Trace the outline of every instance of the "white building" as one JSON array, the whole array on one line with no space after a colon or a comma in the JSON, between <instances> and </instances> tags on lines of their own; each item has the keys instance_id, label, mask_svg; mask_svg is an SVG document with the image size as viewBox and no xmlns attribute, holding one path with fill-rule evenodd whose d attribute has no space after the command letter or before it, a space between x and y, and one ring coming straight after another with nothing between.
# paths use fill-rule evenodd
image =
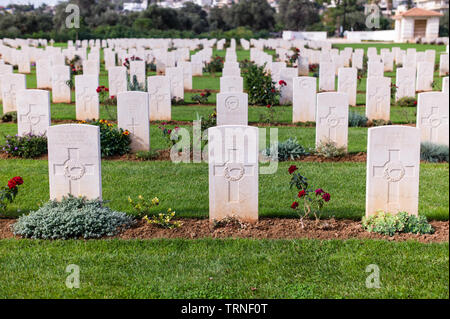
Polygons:
<instances>
[{"instance_id":1,"label":"white building","mask_svg":"<svg viewBox=\"0 0 450 319\"><path fill-rule=\"evenodd\" d=\"M138 12L146 10L148 6L148 0L143 0L142 3L129 2L125 2L123 5L123 10L125 11L129 11Z\"/></svg>"},{"instance_id":2,"label":"white building","mask_svg":"<svg viewBox=\"0 0 450 319\"><path fill-rule=\"evenodd\" d=\"M394 16L395 22L395 42L404 42L413 41L416 39L421 38L430 41L437 39L439 35L439 18L444 14L434 11L426 10L418 8L414 8Z\"/></svg>"},{"instance_id":3,"label":"white building","mask_svg":"<svg viewBox=\"0 0 450 319\"><path fill-rule=\"evenodd\" d=\"M414 0L414 3L417 8L421 8L422 9L436 11L442 13L444 13L444 11L449 9L449 0Z\"/></svg>"}]
</instances>

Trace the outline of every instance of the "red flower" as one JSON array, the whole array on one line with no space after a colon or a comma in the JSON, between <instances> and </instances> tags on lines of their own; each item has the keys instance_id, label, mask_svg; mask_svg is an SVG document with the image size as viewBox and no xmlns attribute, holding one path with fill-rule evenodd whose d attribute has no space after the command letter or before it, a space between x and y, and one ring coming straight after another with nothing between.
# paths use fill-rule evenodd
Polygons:
<instances>
[{"instance_id":1,"label":"red flower","mask_svg":"<svg viewBox=\"0 0 450 319\"><path fill-rule=\"evenodd\" d=\"M287 84L284 80L280 80L279 83L279 85L284 86L288 85Z\"/></svg>"},{"instance_id":2,"label":"red flower","mask_svg":"<svg viewBox=\"0 0 450 319\"><path fill-rule=\"evenodd\" d=\"M269 104L265 107L270 108L271 108L271 105Z\"/></svg>"},{"instance_id":3,"label":"red flower","mask_svg":"<svg viewBox=\"0 0 450 319\"><path fill-rule=\"evenodd\" d=\"M294 50L297 52L301 51L297 48Z\"/></svg>"},{"instance_id":4,"label":"red flower","mask_svg":"<svg viewBox=\"0 0 450 319\"><path fill-rule=\"evenodd\" d=\"M329 201L331 197L329 193L325 193L322 195L322 199L326 202L327 202Z\"/></svg>"},{"instance_id":5,"label":"red flower","mask_svg":"<svg viewBox=\"0 0 450 319\"><path fill-rule=\"evenodd\" d=\"M100 93L101 92L101 88L99 87L96 89L97 93Z\"/></svg>"},{"instance_id":6,"label":"red flower","mask_svg":"<svg viewBox=\"0 0 450 319\"><path fill-rule=\"evenodd\" d=\"M203 97L205 96L205 93L203 93L199 94Z\"/></svg>"},{"instance_id":7,"label":"red flower","mask_svg":"<svg viewBox=\"0 0 450 319\"><path fill-rule=\"evenodd\" d=\"M23 183L23 179L19 176L15 176L17 177L14 177L11 179L15 181L17 185L22 185Z\"/></svg>"},{"instance_id":8,"label":"red flower","mask_svg":"<svg viewBox=\"0 0 450 319\"><path fill-rule=\"evenodd\" d=\"M108 88L104 88L106 92L109 92L109 89Z\"/></svg>"},{"instance_id":9,"label":"red flower","mask_svg":"<svg viewBox=\"0 0 450 319\"><path fill-rule=\"evenodd\" d=\"M275 89L272 89L271 92L274 93L275 93Z\"/></svg>"},{"instance_id":10,"label":"red flower","mask_svg":"<svg viewBox=\"0 0 450 319\"><path fill-rule=\"evenodd\" d=\"M177 126L173 129L176 131L180 128Z\"/></svg>"},{"instance_id":11,"label":"red flower","mask_svg":"<svg viewBox=\"0 0 450 319\"><path fill-rule=\"evenodd\" d=\"M417 105L417 100L415 100L414 103L414 105Z\"/></svg>"},{"instance_id":12,"label":"red flower","mask_svg":"<svg viewBox=\"0 0 450 319\"><path fill-rule=\"evenodd\" d=\"M17 185L16 181L13 179L12 179L8 181L8 186L10 189L14 189Z\"/></svg>"},{"instance_id":13,"label":"red flower","mask_svg":"<svg viewBox=\"0 0 450 319\"><path fill-rule=\"evenodd\" d=\"M168 129L167 133L168 131L168 134L171 134L172 130L170 129Z\"/></svg>"},{"instance_id":14,"label":"red flower","mask_svg":"<svg viewBox=\"0 0 450 319\"><path fill-rule=\"evenodd\" d=\"M292 209L296 209L299 205L298 202L294 201L291 206Z\"/></svg>"},{"instance_id":15,"label":"red flower","mask_svg":"<svg viewBox=\"0 0 450 319\"><path fill-rule=\"evenodd\" d=\"M301 198L306 195L306 191L305 190L301 190L300 192L299 190L298 197Z\"/></svg>"},{"instance_id":16,"label":"red flower","mask_svg":"<svg viewBox=\"0 0 450 319\"><path fill-rule=\"evenodd\" d=\"M289 172L289 174L291 174L297 170L298 169L295 165L291 165L288 170Z\"/></svg>"},{"instance_id":17,"label":"red flower","mask_svg":"<svg viewBox=\"0 0 450 319\"><path fill-rule=\"evenodd\" d=\"M319 188L320 189L316 189L315 192L316 195L320 195L324 193L323 189Z\"/></svg>"},{"instance_id":18,"label":"red flower","mask_svg":"<svg viewBox=\"0 0 450 319\"><path fill-rule=\"evenodd\" d=\"M116 97L113 95L112 94L111 99L115 99Z\"/></svg>"}]
</instances>

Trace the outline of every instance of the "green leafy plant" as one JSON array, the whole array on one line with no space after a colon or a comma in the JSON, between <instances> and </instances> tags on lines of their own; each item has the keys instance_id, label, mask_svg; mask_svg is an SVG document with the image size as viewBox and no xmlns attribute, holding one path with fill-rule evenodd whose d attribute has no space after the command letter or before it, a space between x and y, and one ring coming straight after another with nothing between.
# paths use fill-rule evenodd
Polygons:
<instances>
[{"instance_id":1,"label":"green leafy plant","mask_svg":"<svg viewBox=\"0 0 450 319\"><path fill-rule=\"evenodd\" d=\"M128 227L133 223L132 217L122 212L113 211L109 208L103 205L103 202L99 200L90 200L80 197L75 197L71 196L65 197L60 201L50 201L46 203L36 211L32 212L28 215L21 216L13 226L13 233L26 238L41 239L100 238L104 236L113 236L120 232L121 229Z\"/></svg>"},{"instance_id":2,"label":"green leafy plant","mask_svg":"<svg viewBox=\"0 0 450 319\"><path fill-rule=\"evenodd\" d=\"M272 124L274 123L275 113L275 108L271 105L270 104L266 106L266 112L262 112L260 115L260 122L263 123Z\"/></svg>"},{"instance_id":3,"label":"green leafy plant","mask_svg":"<svg viewBox=\"0 0 450 319\"><path fill-rule=\"evenodd\" d=\"M338 147L336 143L329 139L327 139L322 141L316 146L315 153L317 155L326 158L330 158L341 157L345 155L346 153L346 148L344 147Z\"/></svg>"},{"instance_id":4,"label":"green leafy plant","mask_svg":"<svg viewBox=\"0 0 450 319\"><path fill-rule=\"evenodd\" d=\"M175 127L174 129L170 129L165 126L166 124L164 121L161 126L157 127L161 130L163 136L166 141L166 142L170 149L174 145L179 142L180 136L178 135L179 127Z\"/></svg>"},{"instance_id":5,"label":"green leafy plant","mask_svg":"<svg viewBox=\"0 0 450 319\"><path fill-rule=\"evenodd\" d=\"M149 224L153 224L163 228L171 229L180 227L181 226L181 222L172 220L175 216L175 211L172 211L170 207L167 212L168 213L159 213L157 216L153 215L151 219L149 219L146 215L144 218Z\"/></svg>"},{"instance_id":6,"label":"green leafy plant","mask_svg":"<svg viewBox=\"0 0 450 319\"><path fill-rule=\"evenodd\" d=\"M13 202L17 195L19 190L19 186L23 184L23 179L19 176L15 176L9 180L6 186L2 187L0 187L0 211L1 213L5 213L8 205L9 204Z\"/></svg>"},{"instance_id":7,"label":"green leafy plant","mask_svg":"<svg viewBox=\"0 0 450 319\"><path fill-rule=\"evenodd\" d=\"M193 101L199 104L206 104L208 103L208 99L211 95L211 92L208 90L204 90L206 91L199 94L197 94L192 96L192 101Z\"/></svg>"},{"instance_id":8,"label":"green leafy plant","mask_svg":"<svg viewBox=\"0 0 450 319\"><path fill-rule=\"evenodd\" d=\"M348 122L349 127L366 127L368 122L368 118L365 116L357 112L351 111L349 113L349 117Z\"/></svg>"},{"instance_id":9,"label":"green leafy plant","mask_svg":"<svg viewBox=\"0 0 450 319\"><path fill-rule=\"evenodd\" d=\"M294 67L294 66L297 62L300 55L300 50L297 48L291 48L292 53L290 54L286 65L288 66L286 67Z\"/></svg>"},{"instance_id":10,"label":"green leafy plant","mask_svg":"<svg viewBox=\"0 0 450 319\"><path fill-rule=\"evenodd\" d=\"M412 107L417 106L417 100L413 97L402 97L404 98L400 98L396 103L397 106L404 107Z\"/></svg>"},{"instance_id":11,"label":"green leafy plant","mask_svg":"<svg viewBox=\"0 0 450 319\"><path fill-rule=\"evenodd\" d=\"M24 158L34 158L46 153L47 153L47 139L45 135L38 135L29 134L22 136L17 135L11 136L5 136L5 142L2 146L2 150L6 155Z\"/></svg>"},{"instance_id":12,"label":"green leafy plant","mask_svg":"<svg viewBox=\"0 0 450 319\"><path fill-rule=\"evenodd\" d=\"M135 215L140 218L141 218L149 214L150 214L151 209L159 205L159 198L155 197L151 199L147 199L141 195L139 195L137 199L133 200L129 195L128 200L128 201L132 207L135 212Z\"/></svg>"},{"instance_id":13,"label":"green leafy plant","mask_svg":"<svg viewBox=\"0 0 450 319\"><path fill-rule=\"evenodd\" d=\"M100 132L101 154L102 157L106 157L119 155L120 156L129 153L131 149L130 146L131 143L130 132L116 127L112 123L107 120L100 119L102 120L90 121L82 121L79 123L86 123L100 127Z\"/></svg>"},{"instance_id":14,"label":"green leafy plant","mask_svg":"<svg viewBox=\"0 0 450 319\"><path fill-rule=\"evenodd\" d=\"M117 100L116 96L109 96L109 88L108 88L104 86L99 86L96 90L98 94L99 98L99 103L104 106L108 114L110 119L114 119L114 115L112 109L117 107Z\"/></svg>"},{"instance_id":15,"label":"green leafy plant","mask_svg":"<svg viewBox=\"0 0 450 319\"><path fill-rule=\"evenodd\" d=\"M201 121L201 130L202 132L208 129L208 128L216 126L217 114L215 109L214 112L208 115L208 118L205 119L197 113L196 114L196 119L197 121Z\"/></svg>"},{"instance_id":16,"label":"green leafy plant","mask_svg":"<svg viewBox=\"0 0 450 319\"><path fill-rule=\"evenodd\" d=\"M279 104L280 90L276 86L275 82L273 82L270 74L264 70L266 66L259 66L253 63L252 62L248 69L244 70L245 87L248 94L248 100L249 104L254 105L269 105L273 106ZM285 81L280 81L278 85L282 86L286 85Z\"/></svg>"},{"instance_id":17,"label":"green leafy plant","mask_svg":"<svg viewBox=\"0 0 450 319\"><path fill-rule=\"evenodd\" d=\"M303 146L299 144L296 137L290 138L284 142L272 144L270 147L263 151L263 154L269 157L273 160L277 159L280 161L296 160L302 156L306 156L310 154ZM278 153L278 158L273 158L277 155Z\"/></svg>"},{"instance_id":18,"label":"green leafy plant","mask_svg":"<svg viewBox=\"0 0 450 319\"><path fill-rule=\"evenodd\" d=\"M434 230L425 217L421 216L410 215L406 212L399 212L398 214L394 215L390 213L379 212L374 215L367 217L363 217L362 222L362 227L369 232L373 232L389 236L393 236L397 233L431 234L434 233Z\"/></svg>"},{"instance_id":19,"label":"green leafy plant","mask_svg":"<svg viewBox=\"0 0 450 319\"><path fill-rule=\"evenodd\" d=\"M10 122L17 123L17 113L16 111L13 111L5 113L1 116L0 121L6 123L6 122Z\"/></svg>"},{"instance_id":20,"label":"green leafy plant","mask_svg":"<svg viewBox=\"0 0 450 319\"><path fill-rule=\"evenodd\" d=\"M133 75L132 78L128 77L127 82L127 91L141 91L146 92L147 89L145 84L141 85L138 80L136 75Z\"/></svg>"},{"instance_id":21,"label":"green leafy plant","mask_svg":"<svg viewBox=\"0 0 450 319\"><path fill-rule=\"evenodd\" d=\"M372 126L383 126L390 125L393 123L390 120L386 121L388 120L380 119L375 119L371 120L371 122Z\"/></svg>"},{"instance_id":22,"label":"green leafy plant","mask_svg":"<svg viewBox=\"0 0 450 319\"><path fill-rule=\"evenodd\" d=\"M172 97L171 100L171 104L172 106L177 105L186 105L188 104L184 99L175 97Z\"/></svg>"},{"instance_id":23,"label":"green leafy plant","mask_svg":"<svg viewBox=\"0 0 450 319\"><path fill-rule=\"evenodd\" d=\"M224 65L224 61L223 57L219 56L214 56L209 63L207 63L203 69L203 72L208 72L206 73L214 74L217 72L222 72Z\"/></svg>"},{"instance_id":24,"label":"green leafy plant","mask_svg":"<svg viewBox=\"0 0 450 319\"><path fill-rule=\"evenodd\" d=\"M83 73L83 68L81 56L75 55L73 59L69 61L66 60L66 64L69 64L70 68L70 78L66 83L72 91L75 89L75 76L78 75L82 75Z\"/></svg>"},{"instance_id":25,"label":"green leafy plant","mask_svg":"<svg viewBox=\"0 0 450 319\"><path fill-rule=\"evenodd\" d=\"M289 185L291 190L294 186L298 192L296 195L297 199L291 204L291 208L297 211L299 215L302 226L304 228L303 220L305 217L309 217L312 213L316 219L316 220L320 219L320 214L322 209L325 204L330 201L331 195L323 190L322 188L318 188L314 190L309 184L308 179L299 172L297 166L291 165L288 170L289 174L291 175L291 179ZM301 206L299 202L301 202Z\"/></svg>"},{"instance_id":26,"label":"green leafy plant","mask_svg":"<svg viewBox=\"0 0 450 319\"><path fill-rule=\"evenodd\" d=\"M157 159L159 157L159 153L155 150L151 150L147 151L140 151L136 152L135 157L136 155L136 159L143 161L148 161Z\"/></svg>"},{"instance_id":27,"label":"green leafy plant","mask_svg":"<svg viewBox=\"0 0 450 319\"><path fill-rule=\"evenodd\" d=\"M449 162L449 147L446 145L435 144L430 142L422 142L421 145L420 154L422 162L423 161L434 163L443 162Z\"/></svg>"}]
</instances>

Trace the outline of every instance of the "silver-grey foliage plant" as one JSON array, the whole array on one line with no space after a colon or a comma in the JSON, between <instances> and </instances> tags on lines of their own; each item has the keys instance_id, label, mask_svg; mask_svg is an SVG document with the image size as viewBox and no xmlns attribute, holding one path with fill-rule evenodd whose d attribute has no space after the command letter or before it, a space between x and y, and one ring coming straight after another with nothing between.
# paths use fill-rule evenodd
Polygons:
<instances>
[{"instance_id":1,"label":"silver-grey foliage plant","mask_svg":"<svg viewBox=\"0 0 450 319\"><path fill-rule=\"evenodd\" d=\"M116 212L103 205L101 200L86 200L85 198L69 196L64 198L60 201L50 201L45 204L36 211L32 212L28 215L21 216L13 226L13 233L26 238L41 239L100 238L104 236L111 236L115 235L122 229L130 226L133 222L133 218L122 212Z\"/></svg>"}]
</instances>

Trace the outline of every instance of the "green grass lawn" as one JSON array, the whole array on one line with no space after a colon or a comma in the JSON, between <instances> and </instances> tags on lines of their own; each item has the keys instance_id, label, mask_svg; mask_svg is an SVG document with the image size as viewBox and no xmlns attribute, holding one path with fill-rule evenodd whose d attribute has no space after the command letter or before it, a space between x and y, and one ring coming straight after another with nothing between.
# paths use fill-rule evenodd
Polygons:
<instances>
[{"instance_id":1,"label":"green grass lawn","mask_svg":"<svg viewBox=\"0 0 450 319\"><path fill-rule=\"evenodd\" d=\"M161 203L154 212L166 211L169 207L175 210L178 216L206 218L208 214L208 167L206 163L175 164L169 161L140 162L102 161L103 199L110 201L109 205L114 209L131 213L133 212L127 201L128 196L136 197L141 194L147 197L159 196ZM365 185L366 163L359 163L345 162L341 163L295 163L314 186L323 188L332 195L332 199L323 211L323 217L330 217L360 219L365 213ZM37 209L39 204L48 200L49 194L47 160L0 160L0 181L7 181L11 176L21 175L25 181L15 202L9 206L8 215L13 217ZM449 164L421 164L419 209L420 213L431 219L449 220ZM287 171L292 162L279 163L278 171L273 175L259 175L259 215L265 217L295 217L290 205L295 198L296 192L288 187L290 176Z\"/></svg>"},{"instance_id":2,"label":"green grass lawn","mask_svg":"<svg viewBox=\"0 0 450 319\"><path fill-rule=\"evenodd\" d=\"M372 240L323 241L311 240L231 240L204 239L198 240L102 240L77 241L0 240L0 298L206 298L437 298L448 298L449 266L449 243L435 244L422 244L415 242L392 242ZM64 285L69 274L64 271L69 264L78 265L80 270L80 288L69 289ZM366 278L371 274L365 271L367 266L373 264L378 265L380 272L380 288L366 288Z\"/></svg>"}]
</instances>

